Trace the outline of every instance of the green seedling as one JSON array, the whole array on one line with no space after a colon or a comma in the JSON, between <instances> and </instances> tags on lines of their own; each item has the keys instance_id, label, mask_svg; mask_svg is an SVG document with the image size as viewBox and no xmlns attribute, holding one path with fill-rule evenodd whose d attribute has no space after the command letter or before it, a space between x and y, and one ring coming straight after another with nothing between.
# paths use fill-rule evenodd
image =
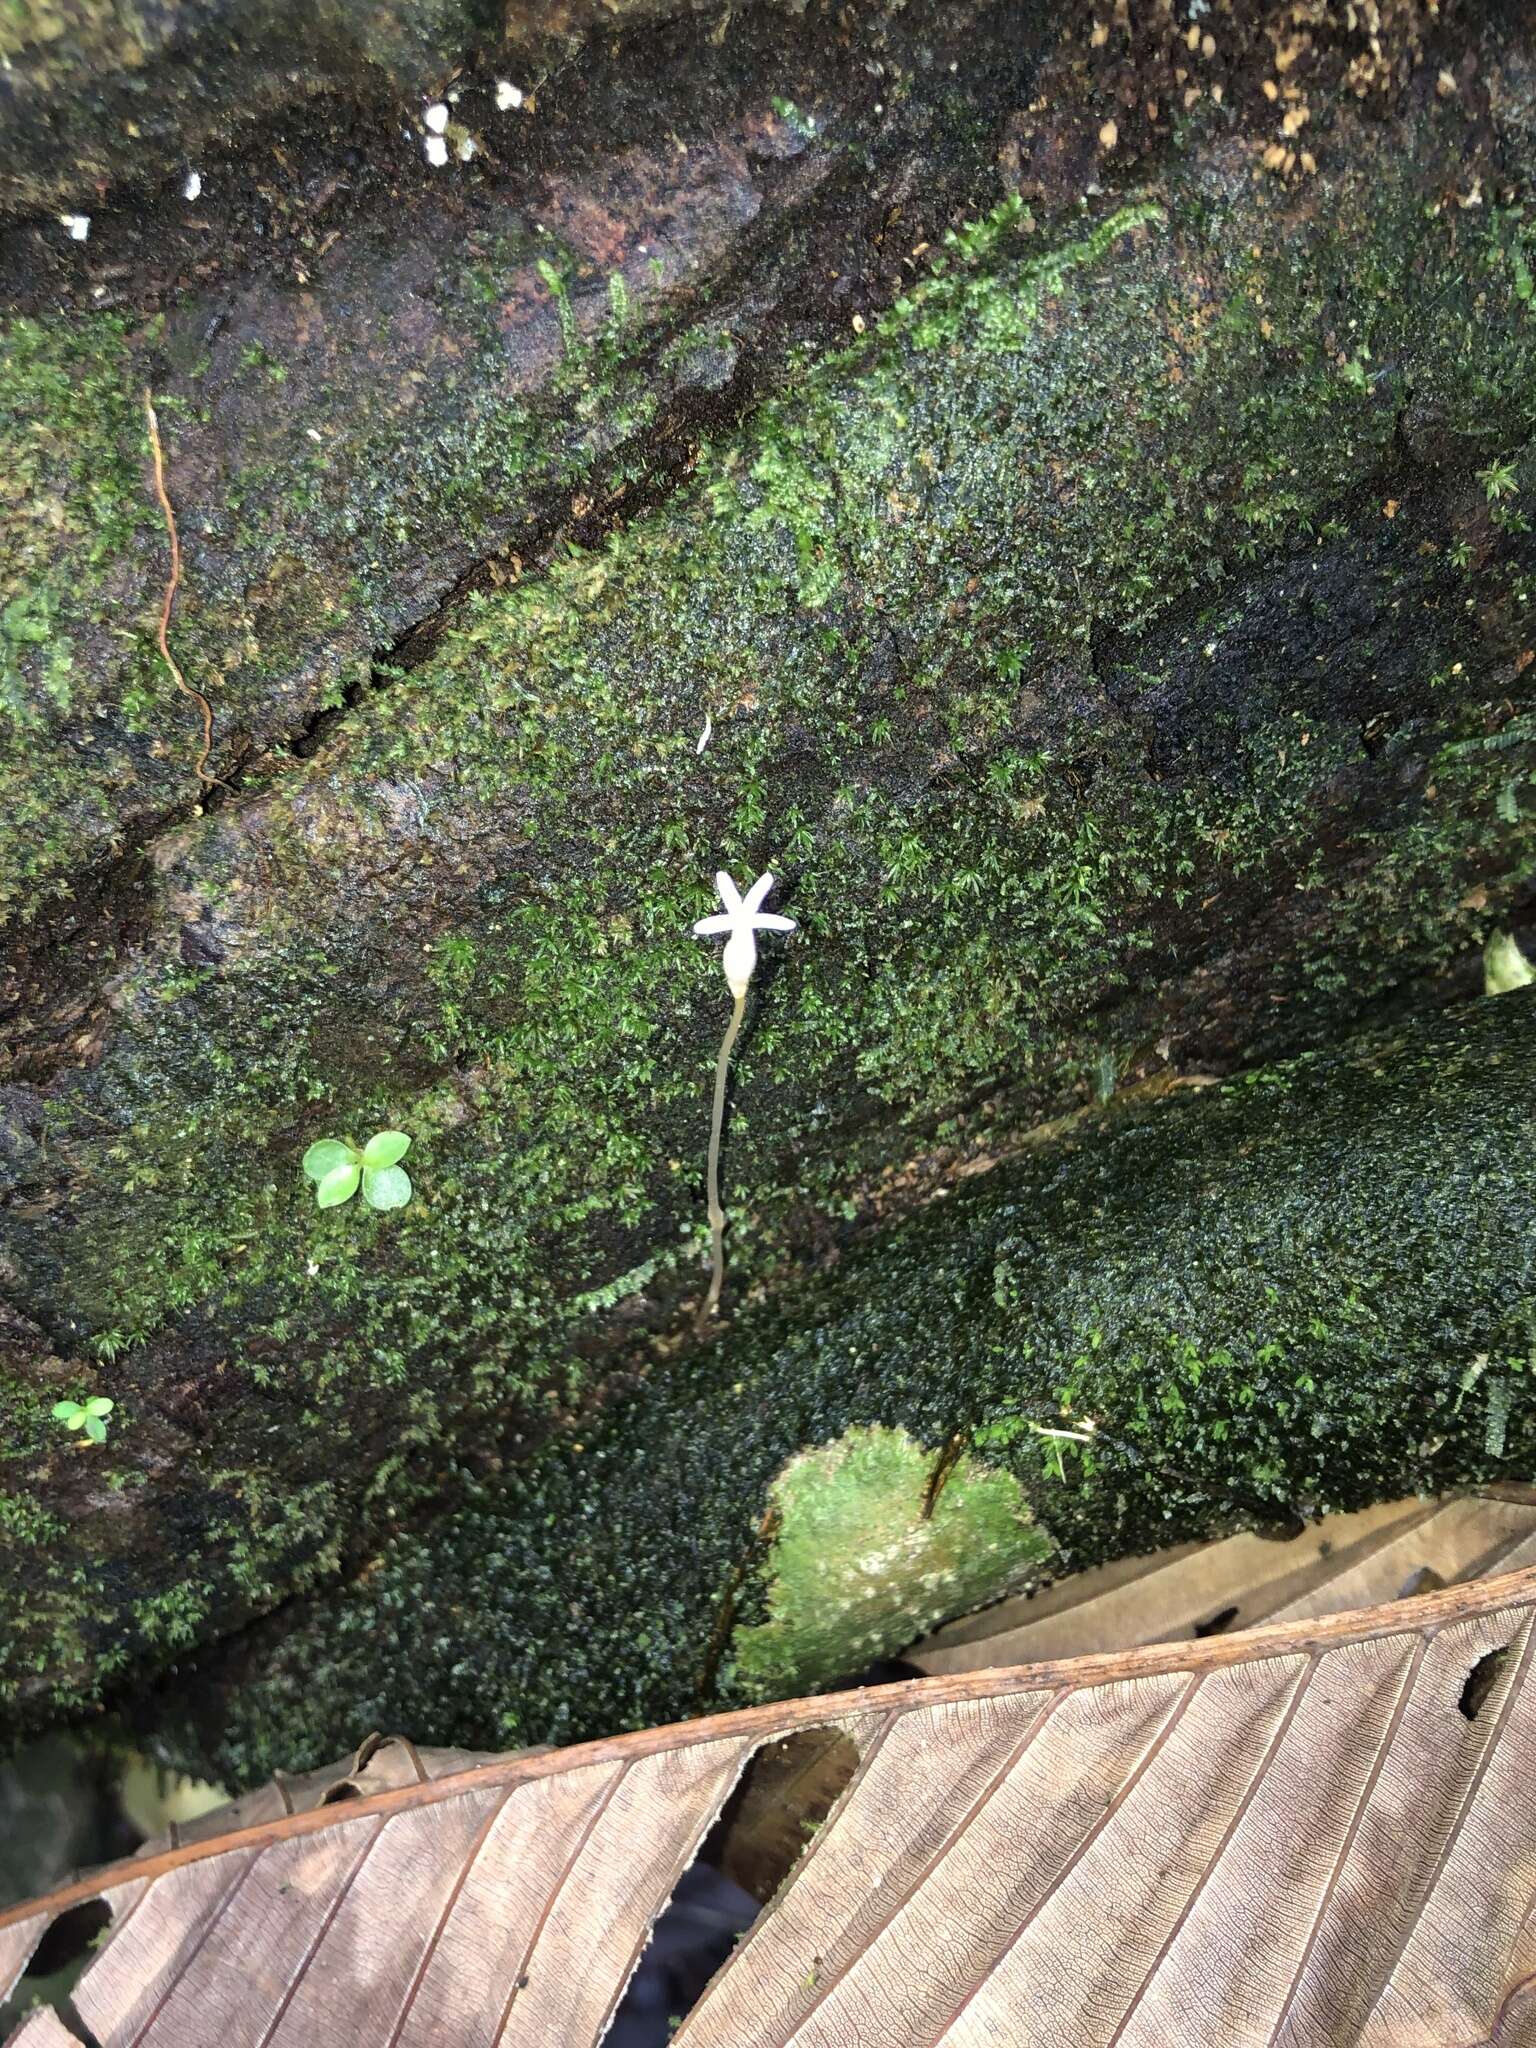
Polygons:
<instances>
[{"instance_id":1,"label":"green seedling","mask_svg":"<svg viewBox=\"0 0 1536 2048\"><path fill-rule=\"evenodd\" d=\"M89 1397L84 1403L66 1399L53 1404L52 1416L71 1431L82 1431L88 1440L97 1444L105 1442L107 1434L107 1417L113 1411L114 1403L109 1397Z\"/></svg>"},{"instance_id":2,"label":"green seedling","mask_svg":"<svg viewBox=\"0 0 1536 2048\"><path fill-rule=\"evenodd\" d=\"M319 1208L328 1209L348 1201L361 1185L364 1201L377 1210L386 1211L403 1207L412 1195L412 1182L399 1163L412 1142L404 1132L386 1130L376 1133L361 1150L345 1140L323 1139L310 1146L303 1158L303 1171L314 1184Z\"/></svg>"}]
</instances>

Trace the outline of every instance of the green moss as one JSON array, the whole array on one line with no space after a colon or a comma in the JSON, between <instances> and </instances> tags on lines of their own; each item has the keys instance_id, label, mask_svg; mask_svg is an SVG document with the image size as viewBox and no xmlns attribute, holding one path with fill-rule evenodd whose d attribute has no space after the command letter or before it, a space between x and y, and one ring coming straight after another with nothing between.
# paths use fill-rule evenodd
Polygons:
<instances>
[{"instance_id":1,"label":"green moss","mask_svg":"<svg viewBox=\"0 0 1536 2048\"><path fill-rule=\"evenodd\" d=\"M944 276L701 455L690 487L604 544L464 605L428 664L359 700L332 746L257 804L207 820L165 855L160 913L98 1064L63 1088L9 1224L48 1325L106 1361L101 1387L136 1417L177 1430L168 1470L191 1471L188 1522L244 1549L238 1607L270 1603L328 1553L444 1485L456 1443L516 1458L634 1354L698 1283L708 1082L722 1018L717 967L688 934L715 866L777 872L800 931L762 983L740 1059L726 1162L733 1306L788 1274L805 1246L892 1199L885 1180L934 1147L985 1147L1150 1065L1165 1033L1224 1063L1324 1042L1379 1000L1469 953L1530 886L1528 678L1509 658L1525 595L1522 537L1472 524L1450 461L1423 464L1394 519L1382 511L1406 396L1429 395L1466 470L1528 436L1534 329L1494 228L1423 220L1414 166L1381 148L1362 157L1277 251L1264 199L1200 172L1050 248L1011 209L950 250ZM416 1199L394 1217L314 1212L298 1164L311 1138L387 1126L410 1132ZM181 1560L158 1555L114 1609L100 1640L137 1644L132 1608L180 1583ZM26 1596L42 1614L73 1564L29 1561ZM182 1360L218 1394L187 1423L175 1405ZM205 1631L218 1626L230 1577L224 1549L206 1575ZM944 1443L955 1422L927 1413L866 1416ZM770 1468L857 1418L779 1440ZM295 1527L279 1503L331 1479ZM67 1202L68 1237L40 1219Z\"/></svg>"},{"instance_id":2,"label":"green moss","mask_svg":"<svg viewBox=\"0 0 1536 2048\"><path fill-rule=\"evenodd\" d=\"M186 873L214 924L234 912L251 969L159 980L144 1036L115 1061L132 1098L160 1094L148 1133L156 1199L85 1228L71 1308L139 1342L207 1290L208 1266L244 1244L238 1287L283 1288L282 1316L356 1305L370 1239L318 1240L286 1212L294 1104L427 1126L436 1207L395 1232L384 1314L395 1323L420 1257L435 1298L462 1242L511 1277L537 1321L558 1313L569 1269L602 1286L688 1227L712 970L685 933L715 861L785 872L805 937L755 1023L730 1148L734 1211L765 1223L803 1187L836 1204L861 1164L889 1164L889 1138L861 1154L856 1131L874 1101L913 1119L941 1114L1008 1077L1050 1107L1157 1036L1136 988L1218 959L1295 863L1307 918L1265 965L1262 1029L1294 1045L1479 940L1488 918L1461 901L1487 872L1506 896L1530 872L1530 822L1498 815L1480 742L1493 706L1491 664L1442 573L1394 535L1328 542L1324 600L1367 582L1387 623L1348 675L1298 687L1291 650L1252 644L1295 627L1271 594L1201 588L1226 572L1205 512L1233 490L1303 534L1391 440L1394 408L1329 364L1314 333L1360 257L1346 217L1274 278L1222 220L1174 260L1144 209L1045 259L1019 255L1008 215L983 242L993 269L945 277L700 464L701 487L673 511L472 610L429 668L371 701L345 754L261 819L268 885L258 905L237 898L243 842L210 834ZM1418 251L1419 268L1360 298L1363 349L1387 318L1387 285L1435 376L1464 339L1454 281ZM371 877L414 862L404 897L430 936L377 987L369 925L386 913ZM1178 699L1188 754L1165 769L1119 691ZM1383 752L1363 776L1359 741L1377 656L1400 664ZM1103 630L1129 635L1109 690L1070 653ZM1125 440L1097 437L1098 361L1115 363ZM267 1176L231 1181L216 1165L234 1137L271 1160ZM1190 642L1243 671L1204 689ZM1073 278L1114 251L1118 267L1076 298ZM1170 386L1173 335L1205 333ZM1433 798L1401 790L1427 748ZM1326 820L1335 845L1310 869L1304 849ZM1275 498L1260 474L1282 448L1288 477ZM389 1058L416 1103L372 1078ZM367 1343L386 1374L405 1345ZM543 1247L571 1239L552 1285ZM706 711L716 732L702 760L692 747ZM401 830L392 791L418 791ZM327 1285L292 1285L317 1257ZM471 1116L435 1138L439 1114Z\"/></svg>"},{"instance_id":3,"label":"green moss","mask_svg":"<svg viewBox=\"0 0 1536 2048\"><path fill-rule=\"evenodd\" d=\"M965 1454L942 1467L903 1431L874 1427L856 1428L834 1444L800 1453L769 1489L769 1515L776 1532L764 1569L768 1619L735 1632L731 1645L732 1682L748 1695L783 1697L855 1675L876 1659L901 1649L946 1616L973 1610L1009 1591L1050 1552L1048 1543L1032 1525L1016 1479Z\"/></svg>"},{"instance_id":4,"label":"green moss","mask_svg":"<svg viewBox=\"0 0 1536 2048\"><path fill-rule=\"evenodd\" d=\"M1217 1531L1528 1471L1536 1454L1536 1302L1525 1277L1536 1159L1526 1139L1536 1063L1536 997L1517 992L1215 1088L1083 1118L1071 1137L995 1168L921 1214L850 1251L829 1274L747 1314L717 1344L611 1401L520 1467L468 1480L468 1501L420 1532L391 1537L358 1583L292 1609L145 1709L180 1724L189 1751L241 1781L319 1760L347 1729L379 1725L469 1745L583 1738L744 1700L772 1670L788 1686L807 1673L779 1652L802 1571L787 1559L777 1594L764 1584L763 1518L790 1458L845 1437L890 1450L907 1528L920 1464L907 1445L980 1441L1069 1569ZM869 1647L868 1616L853 1599L808 1661L825 1678ZM711 1665L711 1647L734 1612L741 1642L765 1647L759 1668ZM794 1546L814 1569L815 1505ZM821 1451L796 1468L812 1486L836 1455ZM1091 1447L1041 1434L1030 1424L1090 1437ZM1012 1515L1012 1492L986 1510Z\"/></svg>"},{"instance_id":5,"label":"green moss","mask_svg":"<svg viewBox=\"0 0 1536 2048\"><path fill-rule=\"evenodd\" d=\"M99 602L122 556L152 516L135 456L143 428L125 371L124 324L108 315L53 328L28 320L13 322L0 339L0 428L8 454L0 490L0 786L4 802L4 858L0 860L0 917L36 900L37 887L75 857L80 832L109 830L114 780L128 772L111 735L98 728L62 758L50 754L48 739L69 713L97 710L91 679L102 634L132 625ZM135 670L123 685L129 695L144 692L146 671Z\"/></svg>"},{"instance_id":6,"label":"green moss","mask_svg":"<svg viewBox=\"0 0 1536 2048\"><path fill-rule=\"evenodd\" d=\"M29 924L91 870L206 793L193 771L201 747L198 713L166 674L154 641L169 561L161 515L151 489L142 392L153 386L185 559L171 635L178 662L213 704L219 767L230 767L229 741L283 743L372 677L374 651L403 628L401 586L448 585L470 563L501 556L520 528L606 463L606 489L622 490L638 472L621 450L641 437L663 401L644 364L656 338L657 308L574 324L565 361L540 376L536 316L518 342L532 358L510 379L501 296L528 294L538 242L530 230L481 232L444 259L440 316L423 346L412 301L382 303L389 279L358 281L358 295L378 312L378 332L336 313L318 348L281 326L210 363L202 338L207 309L138 327L110 314L0 323L0 424L16 457L0 489L0 924Z\"/></svg>"}]
</instances>

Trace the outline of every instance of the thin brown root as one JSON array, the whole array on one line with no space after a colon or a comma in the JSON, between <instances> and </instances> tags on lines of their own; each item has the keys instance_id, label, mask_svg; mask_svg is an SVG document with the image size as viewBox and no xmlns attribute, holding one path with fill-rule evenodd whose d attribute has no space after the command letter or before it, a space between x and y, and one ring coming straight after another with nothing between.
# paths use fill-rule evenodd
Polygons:
<instances>
[{"instance_id":1,"label":"thin brown root","mask_svg":"<svg viewBox=\"0 0 1536 2048\"><path fill-rule=\"evenodd\" d=\"M711 1233L712 1274L709 1289L696 1320L696 1330L701 1332L718 1311L724 1280L724 1260L723 1239L726 1220L719 1195L719 1162L730 1057L743 1020L746 997L742 994L734 998L732 1015L718 1055L715 1079L707 1171L708 1211Z\"/></svg>"},{"instance_id":2,"label":"thin brown root","mask_svg":"<svg viewBox=\"0 0 1536 2048\"><path fill-rule=\"evenodd\" d=\"M180 581L181 561L179 538L174 512L166 486L162 445L150 388L144 388L143 404L154 469L155 489L167 531L170 548L170 571L164 593L157 637L160 655L179 690L199 707L202 721L203 745L194 769L203 786L232 787L225 780L209 772L207 766L213 743L211 706L206 696L187 682L170 649L169 626Z\"/></svg>"}]
</instances>

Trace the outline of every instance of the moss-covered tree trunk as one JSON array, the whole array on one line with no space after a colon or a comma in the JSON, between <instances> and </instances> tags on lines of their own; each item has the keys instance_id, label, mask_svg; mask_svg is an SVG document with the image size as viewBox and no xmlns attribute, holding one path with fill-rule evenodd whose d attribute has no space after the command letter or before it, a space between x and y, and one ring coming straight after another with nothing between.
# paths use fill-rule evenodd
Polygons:
<instances>
[{"instance_id":1,"label":"moss-covered tree trunk","mask_svg":"<svg viewBox=\"0 0 1536 2048\"><path fill-rule=\"evenodd\" d=\"M329 95L293 101L270 66L235 109L208 95L195 124L197 198L161 123L48 166L47 213L0 238L13 309L0 351L6 578L0 610L0 888L7 1065L0 1101L1 1688L16 1720L82 1703L370 1554L385 1529L583 1431L604 1387L681 1373L704 1270L702 1172L711 1068L727 1005L715 961L690 936L715 868L774 873L798 930L760 975L739 1056L726 1156L731 1311L757 1289L792 1300L806 1273L1088 1098L1252 1066L1475 991L1482 940L1525 914L1532 872L1528 495L1536 338L1532 48L1505 20L1392 7L1375 35L1324 19L1276 40L1256 8L1204 33L972 0L960 5L640 14L582 38L583 9L398 13L387 57L319 21ZM318 1211L299 1164L315 1139L409 1133L410 1205ZM109 34L54 63L40 7L11 65L61 138L119 90ZM185 555L170 636L213 734L156 649L169 552L145 439L151 389ZM186 8L187 43L141 54L142 98L175 69L230 10ZM115 1402L105 1445L82 1449L50 1410L93 1393ZM1485 1267L1445 1350L1502 1308L1507 1275ZM259 72L287 16L252 4L248 57ZM427 156L442 91L448 163ZM1001 1286L983 1249L966 1286Z\"/></svg>"}]
</instances>

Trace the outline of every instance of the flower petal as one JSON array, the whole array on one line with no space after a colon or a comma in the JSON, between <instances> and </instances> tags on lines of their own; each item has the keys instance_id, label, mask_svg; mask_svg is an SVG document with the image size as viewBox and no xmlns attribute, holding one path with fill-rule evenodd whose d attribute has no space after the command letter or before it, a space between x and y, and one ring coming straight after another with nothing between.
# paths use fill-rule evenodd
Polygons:
<instances>
[{"instance_id":1,"label":"flower petal","mask_svg":"<svg viewBox=\"0 0 1536 2048\"><path fill-rule=\"evenodd\" d=\"M774 887L774 878L771 872L765 872L752 884L745 898L745 908L750 912L756 912Z\"/></svg>"},{"instance_id":2,"label":"flower petal","mask_svg":"<svg viewBox=\"0 0 1536 2048\"><path fill-rule=\"evenodd\" d=\"M783 932L794 932L798 927L795 920L777 914L758 912L751 918L755 929Z\"/></svg>"},{"instance_id":3,"label":"flower petal","mask_svg":"<svg viewBox=\"0 0 1536 2048\"><path fill-rule=\"evenodd\" d=\"M692 928L694 935L702 937L714 936L729 932L737 920L731 914L716 914L697 921Z\"/></svg>"},{"instance_id":4,"label":"flower petal","mask_svg":"<svg viewBox=\"0 0 1536 2048\"><path fill-rule=\"evenodd\" d=\"M726 911L733 914L739 914L742 908L742 899L731 877L723 871L717 871L715 878L715 886Z\"/></svg>"}]
</instances>

